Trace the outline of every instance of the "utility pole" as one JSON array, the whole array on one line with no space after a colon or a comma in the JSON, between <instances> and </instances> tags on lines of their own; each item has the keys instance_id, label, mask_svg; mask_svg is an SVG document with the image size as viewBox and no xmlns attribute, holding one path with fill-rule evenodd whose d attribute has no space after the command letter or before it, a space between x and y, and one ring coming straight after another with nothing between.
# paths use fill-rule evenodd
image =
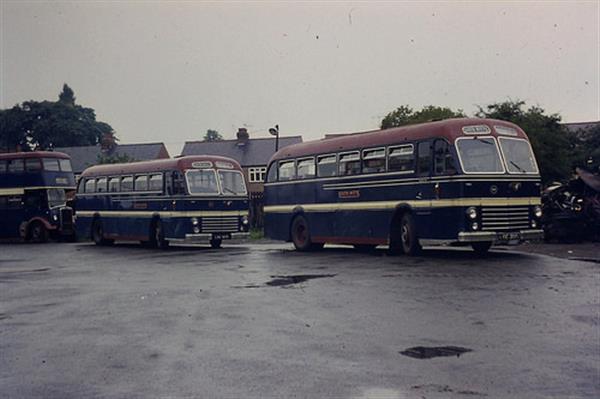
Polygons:
<instances>
[{"instance_id":1,"label":"utility pole","mask_svg":"<svg viewBox=\"0 0 600 399\"><path fill-rule=\"evenodd\" d=\"M276 136L275 147L275 152L279 151L278 150L279 132L279 126L277 123L274 128L270 128L269 131L270 134Z\"/></svg>"}]
</instances>

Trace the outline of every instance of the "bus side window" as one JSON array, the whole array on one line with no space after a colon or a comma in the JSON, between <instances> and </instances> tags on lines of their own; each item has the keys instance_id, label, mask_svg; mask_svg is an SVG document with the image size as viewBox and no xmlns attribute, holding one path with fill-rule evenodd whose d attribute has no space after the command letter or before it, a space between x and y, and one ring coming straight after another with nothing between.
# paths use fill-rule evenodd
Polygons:
<instances>
[{"instance_id":1,"label":"bus side window","mask_svg":"<svg viewBox=\"0 0 600 399\"><path fill-rule=\"evenodd\" d=\"M8 171L8 161L4 160L0 160L0 173L4 173Z\"/></svg>"},{"instance_id":2,"label":"bus side window","mask_svg":"<svg viewBox=\"0 0 600 399\"><path fill-rule=\"evenodd\" d=\"M118 177L111 177L109 180L108 191L111 192L119 192L120 190L120 178Z\"/></svg>"},{"instance_id":3,"label":"bus side window","mask_svg":"<svg viewBox=\"0 0 600 399\"><path fill-rule=\"evenodd\" d=\"M124 192L128 192L133 191L133 176L126 176L121 178L121 191Z\"/></svg>"},{"instance_id":4,"label":"bus side window","mask_svg":"<svg viewBox=\"0 0 600 399\"><path fill-rule=\"evenodd\" d=\"M339 161L339 175L351 175L360 174L361 170L361 164L360 155L358 151L353 152L345 153L340 154Z\"/></svg>"},{"instance_id":5,"label":"bus side window","mask_svg":"<svg viewBox=\"0 0 600 399\"><path fill-rule=\"evenodd\" d=\"M150 191L158 191L162 192L163 190L163 175L161 174L154 174L150 176L149 183L149 187L148 187Z\"/></svg>"},{"instance_id":6,"label":"bus side window","mask_svg":"<svg viewBox=\"0 0 600 399\"><path fill-rule=\"evenodd\" d=\"M315 158L307 158L298 160L297 167L297 175L299 179L306 179L315 177Z\"/></svg>"},{"instance_id":7,"label":"bus side window","mask_svg":"<svg viewBox=\"0 0 600 399\"><path fill-rule=\"evenodd\" d=\"M280 182L281 181L286 181L291 180L295 178L295 163L292 159L292 161L289 161L279 162L279 171L278 173Z\"/></svg>"},{"instance_id":8,"label":"bus side window","mask_svg":"<svg viewBox=\"0 0 600 399\"><path fill-rule=\"evenodd\" d=\"M275 162L273 162L269 167L267 174L267 182L275 182L277 179L277 163Z\"/></svg>"},{"instance_id":9,"label":"bus side window","mask_svg":"<svg viewBox=\"0 0 600 399\"><path fill-rule=\"evenodd\" d=\"M379 148L375 149L363 150L363 164L362 168L364 173L370 173L385 172L386 167L385 154L385 148Z\"/></svg>"},{"instance_id":10,"label":"bus side window","mask_svg":"<svg viewBox=\"0 0 600 399\"><path fill-rule=\"evenodd\" d=\"M107 178L105 177L100 177L102 178L98 178L96 182L96 192L100 193L104 193L107 192Z\"/></svg>"},{"instance_id":11,"label":"bus side window","mask_svg":"<svg viewBox=\"0 0 600 399\"><path fill-rule=\"evenodd\" d=\"M79 193L81 194L85 192L85 186L84 179L79 179L77 191L77 193Z\"/></svg>"},{"instance_id":12,"label":"bus side window","mask_svg":"<svg viewBox=\"0 0 600 399\"><path fill-rule=\"evenodd\" d=\"M430 174L431 156L431 145L429 141L428 141L418 143L418 151L417 174L420 176L427 176Z\"/></svg>"},{"instance_id":13,"label":"bus side window","mask_svg":"<svg viewBox=\"0 0 600 399\"><path fill-rule=\"evenodd\" d=\"M147 191L148 189L148 176L146 175L135 176L134 189L134 191Z\"/></svg>"},{"instance_id":14,"label":"bus side window","mask_svg":"<svg viewBox=\"0 0 600 399\"><path fill-rule=\"evenodd\" d=\"M85 184L85 193L94 193L95 191L95 184L96 182L94 178L89 178L91 179L86 179Z\"/></svg>"},{"instance_id":15,"label":"bus side window","mask_svg":"<svg viewBox=\"0 0 600 399\"><path fill-rule=\"evenodd\" d=\"M456 170L453 157L451 152L450 152L448 143L442 139L437 139L434 144L434 172L436 175L455 174Z\"/></svg>"},{"instance_id":16,"label":"bus side window","mask_svg":"<svg viewBox=\"0 0 600 399\"><path fill-rule=\"evenodd\" d=\"M388 171L405 171L410 172L414 171L414 146L411 144L394 147L389 147Z\"/></svg>"},{"instance_id":17,"label":"bus side window","mask_svg":"<svg viewBox=\"0 0 600 399\"><path fill-rule=\"evenodd\" d=\"M169 195L176 195L185 194L185 190L183 178L182 174L178 171L174 171L168 174L167 186L167 191Z\"/></svg>"},{"instance_id":18,"label":"bus side window","mask_svg":"<svg viewBox=\"0 0 600 399\"><path fill-rule=\"evenodd\" d=\"M33 158L29 158L25 160L25 162L26 170L31 172L36 171L40 171L42 168L41 164L40 159Z\"/></svg>"},{"instance_id":19,"label":"bus side window","mask_svg":"<svg viewBox=\"0 0 600 399\"><path fill-rule=\"evenodd\" d=\"M335 153L330 155L325 155L317 157L317 173L318 177L331 177L337 175L337 168L336 157Z\"/></svg>"},{"instance_id":20,"label":"bus side window","mask_svg":"<svg viewBox=\"0 0 600 399\"><path fill-rule=\"evenodd\" d=\"M20 172L24 172L25 168L24 161L24 159L14 159L8 161L8 172L18 173Z\"/></svg>"},{"instance_id":21,"label":"bus side window","mask_svg":"<svg viewBox=\"0 0 600 399\"><path fill-rule=\"evenodd\" d=\"M48 171L59 171L60 169L59 164L59 160L56 158L43 158L43 161L44 169Z\"/></svg>"}]
</instances>

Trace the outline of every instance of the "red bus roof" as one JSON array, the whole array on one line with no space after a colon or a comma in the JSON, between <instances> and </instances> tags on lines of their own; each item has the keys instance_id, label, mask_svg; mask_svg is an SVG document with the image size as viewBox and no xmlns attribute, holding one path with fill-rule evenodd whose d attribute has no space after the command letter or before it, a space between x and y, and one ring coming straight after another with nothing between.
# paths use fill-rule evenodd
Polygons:
<instances>
[{"instance_id":1,"label":"red bus roof","mask_svg":"<svg viewBox=\"0 0 600 399\"><path fill-rule=\"evenodd\" d=\"M231 163L235 170L241 170L239 163L233 159L225 157L209 155L198 155L196 156L186 156L178 158L166 159L127 163L98 165L90 167L83 171L82 177L108 176L115 175L143 173L161 172L167 170L183 170L192 168L192 162L211 161L214 165L217 161Z\"/></svg>"},{"instance_id":2,"label":"red bus roof","mask_svg":"<svg viewBox=\"0 0 600 399\"><path fill-rule=\"evenodd\" d=\"M38 158L51 158L70 159L69 155L61 152L43 151L34 151L32 152L27 152L5 153L0 153L0 159L4 160L9 159Z\"/></svg>"},{"instance_id":3,"label":"red bus roof","mask_svg":"<svg viewBox=\"0 0 600 399\"><path fill-rule=\"evenodd\" d=\"M456 118L438 121L381 130L350 134L339 137L323 139L291 145L283 148L273 155L270 162L275 160L320 154L332 153L363 148L383 146L415 141L436 137L446 138L452 144L457 137L475 137L476 134L464 134L461 128L469 126L487 126L491 132L485 133L480 133L479 136L497 136L510 137L497 134L495 126L500 126L513 129L517 132L513 136L528 139L526 135L516 124L500 120L477 118Z\"/></svg>"}]
</instances>

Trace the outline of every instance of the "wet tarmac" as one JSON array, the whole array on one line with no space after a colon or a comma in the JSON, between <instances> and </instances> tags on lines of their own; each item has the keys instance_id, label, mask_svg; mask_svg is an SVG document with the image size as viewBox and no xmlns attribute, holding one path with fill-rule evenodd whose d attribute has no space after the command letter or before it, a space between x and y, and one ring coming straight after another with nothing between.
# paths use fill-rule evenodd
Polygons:
<instances>
[{"instance_id":1,"label":"wet tarmac","mask_svg":"<svg viewBox=\"0 0 600 399\"><path fill-rule=\"evenodd\" d=\"M339 246L314 253L297 253L287 244L236 244L221 249L176 247L163 252L126 244L106 248L82 243L34 245L0 243L0 398L266 398L581 398L600 397L600 271L598 263L499 250L482 259L462 249L431 249L418 258L388 256L385 250L363 253Z\"/></svg>"}]
</instances>

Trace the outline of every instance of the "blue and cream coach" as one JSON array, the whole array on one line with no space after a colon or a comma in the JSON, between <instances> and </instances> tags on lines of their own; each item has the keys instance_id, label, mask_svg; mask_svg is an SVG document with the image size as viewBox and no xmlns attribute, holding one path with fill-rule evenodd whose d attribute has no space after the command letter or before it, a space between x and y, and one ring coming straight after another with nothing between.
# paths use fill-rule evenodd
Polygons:
<instances>
[{"instance_id":1,"label":"blue and cream coach","mask_svg":"<svg viewBox=\"0 0 600 399\"><path fill-rule=\"evenodd\" d=\"M416 254L423 245L440 244L471 245L475 251L486 252L492 244L516 244L526 240L539 240L544 235L540 227L540 178L537 164L527 136L517 125L499 120L461 118L349 135L288 146L277 152L270 160L265 187L265 235L271 238L292 241L298 250L321 248L325 243L350 244L362 249L373 248L378 245L389 245L393 251Z\"/></svg>"},{"instance_id":2,"label":"blue and cream coach","mask_svg":"<svg viewBox=\"0 0 600 399\"><path fill-rule=\"evenodd\" d=\"M245 181L239 164L233 159L215 156L187 156L173 159L92 166L82 173L77 190L76 211L78 234L82 237L89 237L99 245L112 243L116 240L140 241L156 247L166 247L170 242L191 243L210 243L212 247L220 247L223 239L247 237L248 233L248 195Z\"/></svg>"}]
</instances>

